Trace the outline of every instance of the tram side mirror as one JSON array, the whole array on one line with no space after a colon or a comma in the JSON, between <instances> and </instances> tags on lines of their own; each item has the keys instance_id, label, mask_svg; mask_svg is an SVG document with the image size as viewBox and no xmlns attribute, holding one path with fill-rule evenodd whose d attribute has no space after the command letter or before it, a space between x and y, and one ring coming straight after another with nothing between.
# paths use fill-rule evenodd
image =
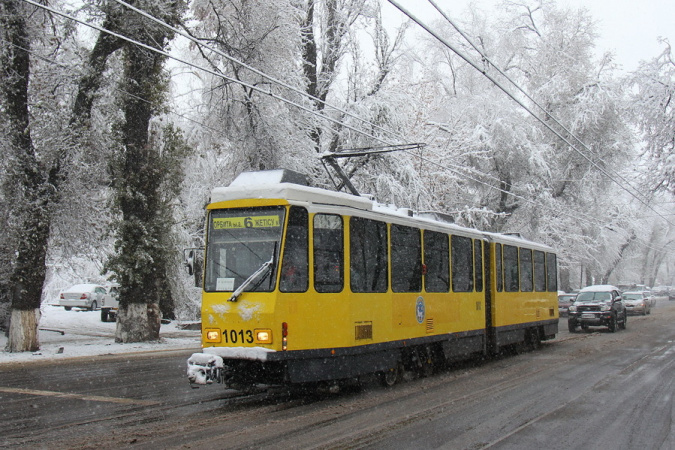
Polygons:
<instances>
[{"instance_id":1,"label":"tram side mirror","mask_svg":"<svg viewBox=\"0 0 675 450\"><path fill-rule=\"evenodd\" d=\"M201 262L202 258L201 257L204 252L200 251L204 249L193 248L184 250L184 261L189 275L194 276L195 284L196 288L197 287L201 286L202 276L201 268L202 266Z\"/></svg>"}]
</instances>

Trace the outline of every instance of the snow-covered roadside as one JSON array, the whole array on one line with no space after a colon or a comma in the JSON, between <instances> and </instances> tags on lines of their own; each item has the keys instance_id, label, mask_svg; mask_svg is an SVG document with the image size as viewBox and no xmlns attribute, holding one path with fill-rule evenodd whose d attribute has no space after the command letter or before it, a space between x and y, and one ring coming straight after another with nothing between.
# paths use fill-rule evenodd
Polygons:
<instances>
[{"instance_id":1,"label":"snow-covered roadside","mask_svg":"<svg viewBox=\"0 0 675 450\"><path fill-rule=\"evenodd\" d=\"M50 305L43 305L39 336L41 349L37 352L10 353L3 351L6 345L7 338L0 332L0 364L19 362L26 362L63 359L77 357L139 352L184 349L196 349L200 347L200 330L181 330L176 322L162 325L160 331L161 342L153 343L142 343L122 344L114 343L115 323L100 322L100 311L66 311L61 307Z\"/></svg>"}]
</instances>

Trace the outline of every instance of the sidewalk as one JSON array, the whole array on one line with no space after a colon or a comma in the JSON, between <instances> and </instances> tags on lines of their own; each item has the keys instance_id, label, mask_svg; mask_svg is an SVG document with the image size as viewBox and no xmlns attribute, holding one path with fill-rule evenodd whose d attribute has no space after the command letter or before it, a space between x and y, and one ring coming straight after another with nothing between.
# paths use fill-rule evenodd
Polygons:
<instances>
[{"instance_id":1,"label":"sidewalk","mask_svg":"<svg viewBox=\"0 0 675 450\"><path fill-rule=\"evenodd\" d=\"M200 330L186 330L179 328L177 322L162 325L160 331L160 342L120 344L114 342L116 323L100 322L100 311L66 311L61 307L49 305L43 305L41 319L39 328L40 350L36 352L9 353L4 351L7 341L4 334L0 332L0 365L9 363L67 359L67 358L154 351L189 349L200 349Z\"/></svg>"}]
</instances>

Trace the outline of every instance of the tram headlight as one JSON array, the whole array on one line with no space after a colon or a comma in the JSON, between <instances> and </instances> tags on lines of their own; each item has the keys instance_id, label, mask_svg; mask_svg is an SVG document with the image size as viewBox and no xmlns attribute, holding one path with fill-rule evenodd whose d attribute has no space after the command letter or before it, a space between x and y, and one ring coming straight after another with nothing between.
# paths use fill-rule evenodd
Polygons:
<instances>
[{"instance_id":1,"label":"tram headlight","mask_svg":"<svg viewBox=\"0 0 675 450\"><path fill-rule=\"evenodd\" d=\"M272 331L269 329L255 329L254 332L255 339L256 343L265 344L271 344L272 342Z\"/></svg>"},{"instance_id":2,"label":"tram headlight","mask_svg":"<svg viewBox=\"0 0 675 450\"><path fill-rule=\"evenodd\" d=\"M221 333L219 329L206 329L205 332L205 340L208 342L218 343L221 342Z\"/></svg>"}]
</instances>

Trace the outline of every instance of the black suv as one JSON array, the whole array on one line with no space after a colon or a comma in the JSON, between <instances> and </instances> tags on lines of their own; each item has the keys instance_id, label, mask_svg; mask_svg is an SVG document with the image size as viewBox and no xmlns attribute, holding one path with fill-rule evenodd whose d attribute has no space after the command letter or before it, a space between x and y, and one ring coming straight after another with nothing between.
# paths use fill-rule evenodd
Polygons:
<instances>
[{"instance_id":1,"label":"black suv","mask_svg":"<svg viewBox=\"0 0 675 450\"><path fill-rule=\"evenodd\" d=\"M584 288L579 292L573 304L569 307L568 314L568 328L570 332L574 333L579 325L582 329L586 329L590 326L607 326L610 332L615 332L618 328L625 329L627 322L627 312L622 300L621 293L617 287L609 285L597 285Z\"/></svg>"}]
</instances>

